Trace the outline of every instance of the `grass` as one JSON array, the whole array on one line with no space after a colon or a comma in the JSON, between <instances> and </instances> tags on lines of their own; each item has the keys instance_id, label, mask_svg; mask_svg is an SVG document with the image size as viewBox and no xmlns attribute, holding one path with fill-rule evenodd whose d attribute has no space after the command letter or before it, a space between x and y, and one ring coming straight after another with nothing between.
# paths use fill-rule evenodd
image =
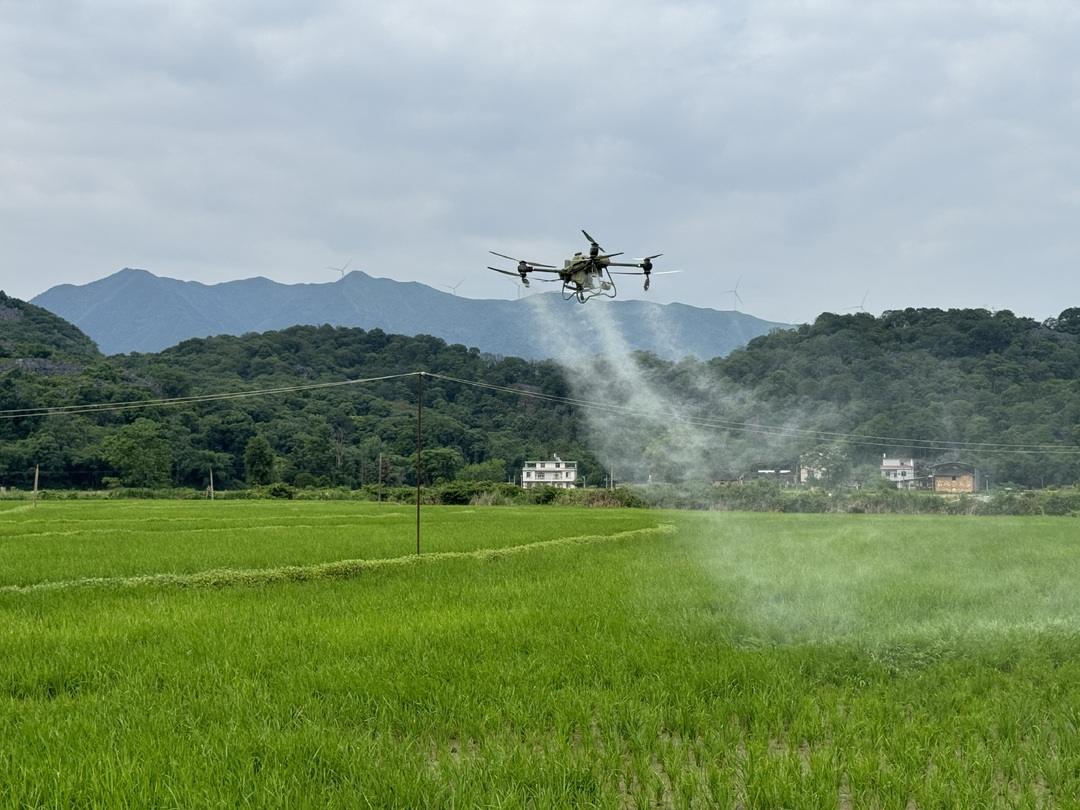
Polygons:
<instances>
[{"instance_id":1,"label":"grass","mask_svg":"<svg viewBox=\"0 0 1080 810\"><path fill-rule=\"evenodd\" d=\"M443 552L517 546L532 539L590 536L521 553L447 555L415 564L368 564L358 576L197 588L159 584L0 592L0 802L13 806L417 806L1072 807L1080 794L1080 608L1075 519L673 514L639 510L429 509L432 545ZM353 518L354 504L240 504L250 511L226 512L211 504L105 504L81 525L69 511L86 505L43 504L34 512L0 513L0 567L9 584L195 571L202 561L245 569L303 564L311 572L330 559L392 557L411 549L410 518ZM232 516L273 526L295 519L299 548L290 549L289 532L194 532ZM10 530L16 523L34 531L124 528L102 548L103 532L83 538L96 555L78 566L79 535L35 535ZM53 541L68 549L55 557L44 550ZM166 525L182 527L174 550ZM345 538L341 523L363 528ZM647 529L674 523L674 533Z\"/></svg>"},{"instance_id":2,"label":"grass","mask_svg":"<svg viewBox=\"0 0 1080 810\"><path fill-rule=\"evenodd\" d=\"M211 569L310 565L340 560L396 557L415 552L415 513L409 505L355 502L196 501L49 502L0 513L0 586L84 578L193 573ZM578 534L613 533L656 522L633 511L606 512L553 508L536 521L536 510L521 509L499 510L452 507L424 507L422 549L428 551L462 551L515 545Z\"/></svg>"}]
</instances>

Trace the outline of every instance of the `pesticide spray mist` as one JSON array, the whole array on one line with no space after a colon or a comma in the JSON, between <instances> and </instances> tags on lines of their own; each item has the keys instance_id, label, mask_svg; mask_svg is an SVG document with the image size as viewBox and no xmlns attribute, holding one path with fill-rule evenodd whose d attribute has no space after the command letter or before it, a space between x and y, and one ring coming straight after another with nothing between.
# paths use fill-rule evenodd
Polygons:
<instances>
[{"instance_id":1,"label":"pesticide spray mist","mask_svg":"<svg viewBox=\"0 0 1080 810\"><path fill-rule=\"evenodd\" d=\"M566 322L556 308L571 306L548 294L529 298L536 333L548 342L547 353L559 361L575 397L604 407L581 407L592 449L619 482L699 486L735 476L761 462L783 458L791 451L786 438L775 431L747 433L744 429L726 430L718 423L725 419L757 418L758 409L750 395L729 387L725 391L708 373L708 366L690 357L671 368L656 356L677 357L681 354L664 322L661 308L650 308L638 327L648 333L657 354L634 352L617 324L608 302L594 301L585 306L590 338L584 341L567 334ZM792 421L780 418L771 423Z\"/></svg>"},{"instance_id":2,"label":"pesticide spray mist","mask_svg":"<svg viewBox=\"0 0 1080 810\"><path fill-rule=\"evenodd\" d=\"M1034 592L992 576L968 579L961 593L954 572L978 570L984 559L964 542L946 544L921 529L919 520L857 516L845 521L818 515L784 516L753 514L696 513L685 518L689 530L699 534L686 546L738 616L745 638L755 643L854 643L886 656L905 650L948 649L960 638L1031 630L1041 622L1080 625L1080 609L1033 609ZM529 300L536 334L547 340L546 352L559 360L575 398L612 407L579 407L594 454L620 480L674 491L710 487L719 480L753 472L758 465L798 460L799 429L808 425L842 424L842 416L823 404L812 409L803 404L798 414L777 412L710 373L709 364L689 359L672 364L650 355L632 352L606 302L592 302L577 312L588 318L589 339L567 326L565 303L556 296L538 295ZM636 326L648 332L659 355L680 356L657 310ZM746 430L746 422L771 426L769 430ZM1016 622L1020 616L1027 616L1023 629Z\"/></svg>"}]
</instances>

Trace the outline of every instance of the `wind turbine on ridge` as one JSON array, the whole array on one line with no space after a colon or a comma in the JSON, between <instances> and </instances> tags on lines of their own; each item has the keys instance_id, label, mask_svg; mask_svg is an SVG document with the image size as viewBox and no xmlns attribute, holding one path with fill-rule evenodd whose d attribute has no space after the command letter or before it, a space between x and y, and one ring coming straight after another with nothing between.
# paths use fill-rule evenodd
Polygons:
<instances>
[{"instance_id":1,"label":"wind turbine on ridge","mask_svg":"<svg viewBox=\"0 0 1080 810\"><path fill-rule=\"evenodd\" d=\"M452 295L456 296L456 290L464 283L465 279L464 278L455 285L440 284L451 291Z\"/></svg>"},{"instance_id":2,"label":"wind turbine on ridge","mask_svg":"<svg viewBox=\"0 0 1080 810\"><path fill-rule=\"evenodd\" d=\"M732 294L732 311L738 311L738 305L744 303L738 291L742 278L740 275L733 289L722 291L722 294Z\"/></svg>"},{"instance_id":3,"label":"wind turbine on ridge","mask_svg":"<svg viewBox=\"0 0 1080 810\"><path fill-rule=\"evenodd\" d=\"M340 267L328 266L324 269L335 271L340 273L342 280L345 275L348 268L353 260L351 257L345 264Z\"/></svg>"},{"instance_id":4,"label":"wind turbine on ridge","mask_svg":"<svg viewBox=\"0 0 1080 810\"><path fill-rule=\"evenodd\" d=\"M856 310L860 312L867 312L865 305L869 293L868 289L864 294L861 301L859 305L851 306L845 308L845 311L851 311Z\"/></svg>"}]
</instances>

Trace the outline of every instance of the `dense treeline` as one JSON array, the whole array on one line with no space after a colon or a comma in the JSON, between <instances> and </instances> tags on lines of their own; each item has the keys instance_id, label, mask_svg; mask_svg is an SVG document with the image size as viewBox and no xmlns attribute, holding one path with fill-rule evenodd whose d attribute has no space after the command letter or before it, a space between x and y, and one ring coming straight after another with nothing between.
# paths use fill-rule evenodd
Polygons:
<instances>
[{"instance_id":1,"label":"dense treeline","mask_svg":"<svg viewBox=\"0 0 1080 810\"><path fill-rule=\"evenodd\" d=\"M417 380L412 377L342 387L178 406L153 406L101 413L6 419L0 425L0 483L26 487L39 464L45 487L162 486L206 487L212 467L218 488L283 481L290 484L359 487L381 477L388 486L414 483ZM265 334L190 340L161 353L98 358L75 373L48 374L9 365L0 392L0 409L147 400L365 378L434 369L446 375L565 397L565 382L554 364L493 357L428 336L403 337L372 330L306 326ZM428 378L424 385L425 483L453 479L506 481L526 458L546 458L554 451L579 460L586 479L602 477L603 471L588 452L569 407Z\"/></svg>"},{"instance_id":2,"label":"dense treeline","mask_svg":"<svg viewBox=\"0 0 1080 810\"><path fill-rule=\"evenodd\" d=\"M753 340L747 347L708 364L716 379L753 391L757 400L802 427L868 436L969 443L1062 445L1080 448L1080 308L1071 308L1042 323L1006 311L917 309L886 311L882 316L821 314L813 324ZM1080 456L969 450L952 453L927 451L912 443L860 444L839 439L832 442L799 441L796 449L812 457L817 454L838 478L848 477L859 465L875 465L882 452L929 461L957 458L976 464L994 484L1028 486L1069 484L1080 481Z\"/></svg>"},{"instance_id":3,"label":"dense treeline","mask_svg":"<svg viewBox=\"0 0 1080 810\"><path fill-rule=\"evenodd\" d=\"M381 376L422 370L557 396L572 394L564 372L553 363L494 357L428 336L406 337L358 329L304 326L271 333L189 340L161 353L103 357L76 328L34 306L0 298L0 477L0 485L27 487L38 464L45 488L207 486L211 467L219 488L282 482L295 486L361 487L382 479L387 486L413 484L417 379L411 377L337 388L174 406L153 405L103 413L27 417L13 409L149 400ZM1080 447L1080 308L1042 323L1006 311L910 309L873 316L823 314L812 324L762 337L724 358L670 362L646 355L636 357L642 379L688 413L846 434L823 440L804 433L779 437L734 431L687 437L676 424L659 431L646 420L639 447L631 430L617 434L625 452L641 461L637 475L670 482L738 477L757 461L815 460L826 472L826 484L840 485L873 477L882 452L933 461L955 456L978 465L993 484L1032 487L1080 482L1080 460L1076 455L1014 452L944 453L896 442L860 441L858 436ZM428 378L425 383L425 481L507 481L527 458L546 458L553 452L578 460L586 483L601 483L607 473L585 428L587 420L570 406ZM703 444L704 465L678 464L680 444L691 439Z\"/></svg>"}]
</instances>

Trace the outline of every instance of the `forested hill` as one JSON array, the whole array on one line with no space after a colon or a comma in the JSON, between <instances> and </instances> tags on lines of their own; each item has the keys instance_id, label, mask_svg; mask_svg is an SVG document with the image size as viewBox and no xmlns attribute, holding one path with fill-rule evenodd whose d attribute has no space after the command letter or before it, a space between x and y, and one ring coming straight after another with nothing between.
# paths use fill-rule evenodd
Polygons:
<instances>
[{"instance_id":1,"label":"forested hill","mask_svg":"<svg viewBox=\"0 0 1080 810\"><path fill-rule=\"evenodd\" d=\"M813 324L761 337L723 359L673 361L637 354L637 373L620 381L628 388L650 385L667 414L677 412L740 423L796 427L782 435L715 429L697 436L669 419L609 417L605 429L643 481L714 480L748 472L753 464L819 458L831 486L874 479L881 453L934 461L957 457L979 465L995 485L1037 486L1080 482L1077 454L1013 452L1003 445L1027 443L1080 448L1080 308L1042 323L1004 311L909 309L880 316L822 314ZM160 485L204 486L211 466L220 487L279 480L297 484L357 486L375 479L381 454L388 482L411 482L417 381L414 377L336 388L173 406L157 405L96 413L0 419L0 485L26 486L40 463L45 486ZM13 299L2 300L0 342L10 356L0 359L0 410L146 400L356 379L421 370L533 392L590 397L590 391L572 390L556 363L500 358L429 336L409 337L342 327L295 327L278 332L189 340L160 353L102 357L77 330ZM547 458L552 452L580 462L587 481L603 481L607 451L586 434L584 414L564 405L429 378L425 385L426 467L432 480L459 478L506 480L526 458ZM956 453L921 450L913 440L968 444ZM37 357L52 366L21 362Z\"/></svg>"},{"instance_id":2,"label":"forested hill","mask_svg":"<svg viewBox=\"0 0 1080 810\"><path fill-rule=\"evenodd\" d=\"M41 307L8 296L0 290L0 367L18 362L25 366L33 366L39 369L52 369L64 364L70 365L98 360L101 356L93 341L75 326Z\"/></svg>"},{"instance_id":3,"label":"forested hill","mask_svg":"<svg viewBox=\"0 0 1080 810\"><path fill-rule=\"evenodd\" d=\"M850 315L821 314L813 324L755 339L743 349L707 363L709 376L723 387L752 391L760 413L790 420L801 427L864 435L993 444L1042 444L1080 446L1080 308L1070 308L1043 323L1005 311L918 309L890 311L877 318L865 313ZM1029 486L1076 483L1080 478L1077 456L1011 452L932 453L899 441L887 446L858 446L838 438L835 442L799 441L799 450L818 449L833 457L837 475L846 475L851 465L876 463L882 452L931 460L958 456L979 465L996 483Z\"/></svg>"},{"instance_id":4,"label":"forested hill","mask_svg":"<svg viewBox=\"0 0 1080 810\"><path fill-rule=\"evenodd\" d=\"M99 486L113 482L136 486L205 486L212 466L219 487L282 480L298 484L358 486L378 478L377 458L383 456L386 483L411 483L415 444L416 377L367 384L186 405L140 407L99 413L0 420L0 485L26 486L38 464L46 487ZM112 357L62 375L47 375L33 369L10 367L0 375L0 410L135 401L308 384L429 370L534 392L567 395L566 384L554 363L495 358L428 336L404 337L373 330L304 326L265 334L190 340L162 353ZM593 460L568 407L430 379L425 384L425 467L432 482L460 477L503 481L526 458L545 458L556 452L581 461L585 475L603 476L603 468ZM250 468L254 448L256 469Z\"/></svg>"}]
</instances>

